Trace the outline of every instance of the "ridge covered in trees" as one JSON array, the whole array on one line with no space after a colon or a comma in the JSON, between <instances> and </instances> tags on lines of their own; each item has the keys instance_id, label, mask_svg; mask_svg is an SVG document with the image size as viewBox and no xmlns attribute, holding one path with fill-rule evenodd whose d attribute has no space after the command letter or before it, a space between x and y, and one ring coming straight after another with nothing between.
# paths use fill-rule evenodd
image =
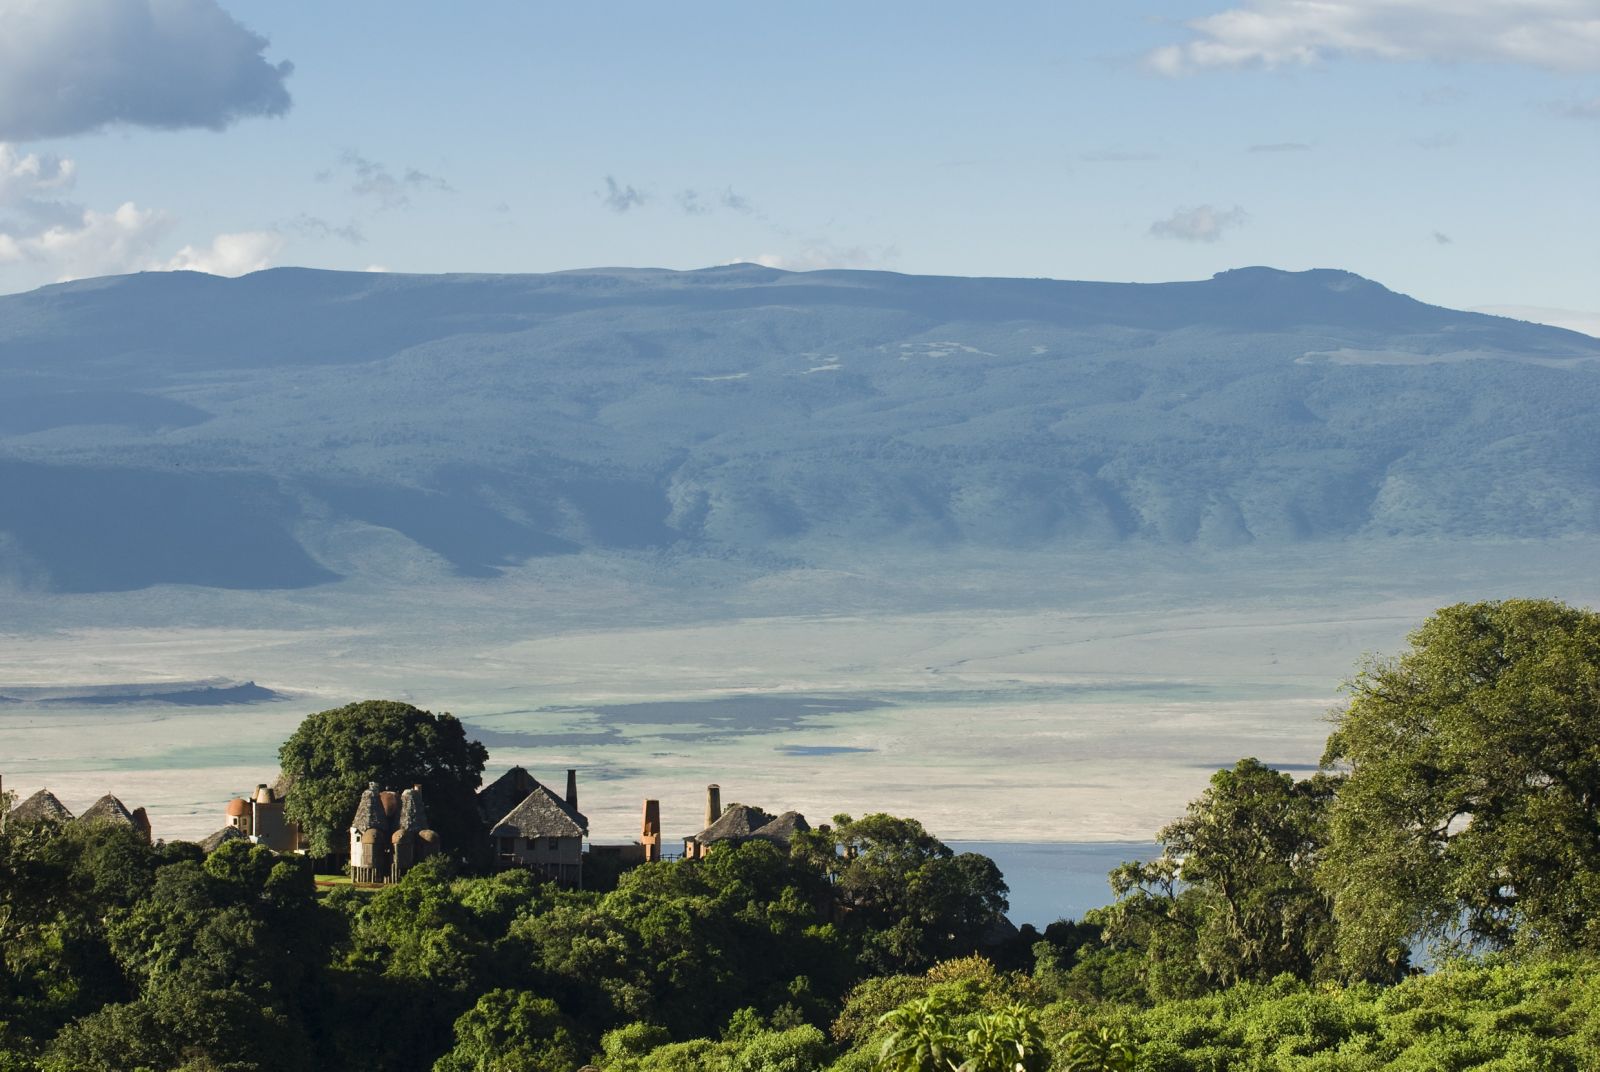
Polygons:
<instances>
[{"instance_id":1,"label":"ridge covered in trees","mask_svg":"<svg viewBox=\"0 0 1600 1072\"><path fill-rule=\"evenodd\" d=\"M382 890L317 889L309 860L234 841L205 856L193 844L148 845L122 827L15 823L0 834L0 1072L306 1070L338 1066L442 1072L571 1072L588 1063L606 1072L964 1072L1445 1069L1578 1070L1600 1067L1600 638L1600 615L1546 600L1450 606L1427 620L1399 657L1372 660L1351 680L1319 773L1300 781L1249 758L1222 772L1160 836L1163 857L1114 870L1111 905L1043 930L997 931L1007 889L991 860L950 850L912 819L872 814L796 835L787 850L762 841L721 847L701 861L638 865L605 890L563 891L519 871L477 874L470 859L433 858ZM305 756L302 778L316 772L320 733L348 722L314 715L284 753ZM451 777L384 743L367 758L416 775ZM403 710L361 705L367 715L427 729ZM477 757L465 739L445 741L471 765ZM1437 967L1426 975L1411 965L1420 951Z\"/></svg>"}]
</instances>

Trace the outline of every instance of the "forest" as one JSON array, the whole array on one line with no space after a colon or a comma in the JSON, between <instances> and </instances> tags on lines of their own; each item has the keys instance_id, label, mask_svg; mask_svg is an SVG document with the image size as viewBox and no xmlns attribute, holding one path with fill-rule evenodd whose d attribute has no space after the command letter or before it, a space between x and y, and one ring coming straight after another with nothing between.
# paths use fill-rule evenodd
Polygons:
<instances>
[{"instance_id":1,"label":"forest","mask_svg":"<svg viewBox=\"0 0 1600 1072\"><path fill-rule=\"evenodd\" d=\"M286 1072L337 1067L444 1072L821 1072L1211 1072L1215 1070L1583 1070L1600 1066L1600 613L1542 599L1447 606L1420 625L1401 654L1370 659L1349 681L1319 771L1301 779L1247 758L1226 769L1159 835L1161 858L1112 871L1107 906L1039 930L1004 926L1005 879L986 857L955 853L910 817L841 815L781 847L758 841L719 846L702 861L643 863L584 890L563 890L516 870L487 874L470 853L440 854L376 891L315 884L316 861L233 840L206 855L193 843L148 844L122 826L10 822L0 834L0 1072ZM392 734L363 754L357 716L325 712L305 723L281 754L301 766L300 807L316 842L316 804L366 774L473 780L484 755L449 716L407 715L416 734ZM399 717L398 707L353 705L363 718ZM337 769L316 770L316 756L337 755Z\"/></svg>"}]
</instances>

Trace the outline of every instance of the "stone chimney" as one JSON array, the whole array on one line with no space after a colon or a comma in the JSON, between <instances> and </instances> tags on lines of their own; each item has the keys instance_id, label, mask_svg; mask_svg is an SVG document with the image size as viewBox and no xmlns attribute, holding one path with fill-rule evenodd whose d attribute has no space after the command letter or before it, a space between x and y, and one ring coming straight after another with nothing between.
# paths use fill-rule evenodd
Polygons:
<instances>
[{"instance_id":1,"label":"stone chimney","mask_svg":"<svg viewBox=\"0 0 1600 1072\"><path fill-rule=\"evenodd\" d=\"M575 812L578 808L577 773L575 769L567 769L566 774L567 781L565 799L567 806Z\"/></svg>"},{"instance_id":2,"label":"stone chimney","mask_svg":"<svg viewBox=\"0 0 1600 1072\"><path fill-rule=\"evenodd\" d=\"M722 812L720 797L720 785L711 783L707 788L705 826L709 827L716 822Z\"/></svg>"}]
</instances>

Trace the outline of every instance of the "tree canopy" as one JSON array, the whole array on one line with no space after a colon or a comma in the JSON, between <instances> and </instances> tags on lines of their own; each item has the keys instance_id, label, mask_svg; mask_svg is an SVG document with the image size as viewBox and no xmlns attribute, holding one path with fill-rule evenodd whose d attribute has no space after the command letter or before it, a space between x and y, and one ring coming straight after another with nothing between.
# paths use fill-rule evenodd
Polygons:
<instances>
[{"instance_id":1,"label":"tree canopy","mask_svg":"<svg viewBox=\"0 0 1600 1072\"><path fill-rule=\"evenodd\" d=\"M309 715L280 748L279 761L290 786L285 815L306 830L314 856L344 856L349 849L345 837L360 794L371 781L386 789L402 789L421 784L430 820L447 853L463 859L487 850L475 797L489 755L481 743L467 739L462 723L449 713L436 715L403 702L368 700Z\"/></svg>"},{"instance_id":2,"label":"tree canopy","mask_svg":"<svg viewBox=\"0 0 1600 1072\"><path fill-rule=\"evenodd\" d=\"M1330 843L1320 878L1333 895L1341 950L1348 964L1397 956L1416 935L1456 948L1524 946L1600 950L1600 614L1544 599L1459 604L1440 610L1411 635L1409 648L1397 658L1374 660L1349 686L1352 697L1329 740L1324 763L1346 765L1350 772L1331 811Z\"/></svg>"},{"instance_id":3,"label":"tree canopy","mask_svg":"<svg viewBox=\"0 0 1600 1072\"><path fill-rule=\"evenodd\" d=\"M1214 774L1206 791L1188 807L1186 814L1157 834L1165 853L1155 861L1125 863L1110 878L1118 902L1095 915L1112 941L1136 947L1145 954L1142 969L1153 996L1188 996L1245 980L1266 981L1284 972L1305 979L1335 975L1331 903L1313 881L1324 837L1327 810L1338 781L1321 774L1299 781L1250 757Z\"/></svg>"}]
</instances>

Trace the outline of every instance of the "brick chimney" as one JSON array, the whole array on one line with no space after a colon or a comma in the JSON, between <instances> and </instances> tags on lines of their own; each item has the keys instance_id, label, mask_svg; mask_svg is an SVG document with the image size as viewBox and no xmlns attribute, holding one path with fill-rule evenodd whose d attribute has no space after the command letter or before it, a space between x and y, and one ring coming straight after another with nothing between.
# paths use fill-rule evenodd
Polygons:
<instances>
[{"instance_id":1,"label":"brick chimney","mask_svg":"<svg viewBox=\"0 0 1600 1072\"><path fill-rule=\"evenodd\" d=\"M646 799L643 804L642 825L640 843L643 848L645 862L658 862L661 858L662 839L659 800Z\"/></svg>"},{"instance_id":2,"label":"brick chimney","mask_svg":"<svg viewBox=\"0 0 1600 1072\"><path fill-rule=\"evenodd\" d=\"M575 812L578 807L577 774L576 769L567 769L566 774L567 781L565 798L567 806Z\"/></svg>"},{"instance_id":3,"label":"brick chimney","mask_svg":"<svg viewBox=\"0 0 1600 1072\"><path fill-rule=\"evenodd\" d=\"M710 827L720 817L722 810L720 799L720 785L711 783L707 788L705 826Z\"/></svg>"}]
</instances>

